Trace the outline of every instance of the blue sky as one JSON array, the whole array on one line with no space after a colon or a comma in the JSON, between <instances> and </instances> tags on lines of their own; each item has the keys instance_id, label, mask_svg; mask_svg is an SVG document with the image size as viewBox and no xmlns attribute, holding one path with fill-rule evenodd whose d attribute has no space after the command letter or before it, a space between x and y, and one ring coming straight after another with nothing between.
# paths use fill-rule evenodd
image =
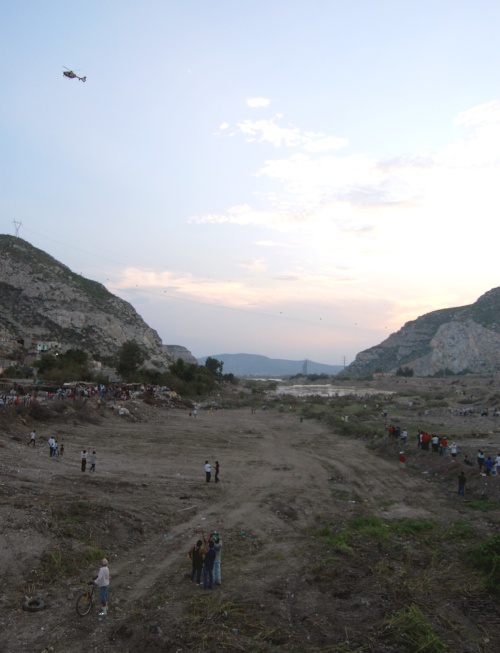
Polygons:
<instances>
[{"instance_id":1,"label":"blue sky","mask_svg":"<svg viewBox=\"0 0 500 653\"><path fill-rule=\"evenodd\" d=\"M434 309L469 304L497 284L500 148L500 3L491 1L315 0L220 1L68 2L17 1L0 5L0 232L14 234L14 221L22 222L20 236L130 302L166 344L183 344L197 356L244 352L338 364L377 344L408 321ZM85 83L63 77L64 65L88 77Z\"/></svg>"}]
</instances>

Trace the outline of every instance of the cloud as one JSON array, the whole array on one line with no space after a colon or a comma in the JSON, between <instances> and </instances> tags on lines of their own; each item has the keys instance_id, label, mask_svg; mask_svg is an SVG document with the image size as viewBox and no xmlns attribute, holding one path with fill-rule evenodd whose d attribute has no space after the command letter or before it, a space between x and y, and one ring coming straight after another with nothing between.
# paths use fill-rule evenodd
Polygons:
<instances>
[{"instance_id":1,"label":"cloud","mask_svg":"<svg viewBox=\"0 0 500 653\"><path fill-rule=\"evenodd\" d=\"M473 126L488 123L500 123L500 101L495 100L477 106L462 112L453 120L454 124L460 126Z\"/></svg>"},{"instance_id":2,"label":"cloud","mask_svg":"<svg viewBox=\"0 0 500 653\"><path fill-rule=\"evenodd\" d=\"M252 98L247 98L246 103L249 107L254 108L264 108L269 106L270 104L270 99L262 97L256 97Z\"/></svg>"},{"instance_id":3,"label":"cloud","mask_svg":"<svg viewBox=\"0 0 500 653\"><path fill-rule=\"evenodd\" d=\"M329 136L321 132L315 132L309 131L303 132L297 127L291 124L284 126L277 123L283 118L283 114L277 114L274 118L255 120L247 119L242 121L237 124L237 131L245 136L246 142L253 142L270 143L276 147L300 147L309 152L326 152L343 148L348 147L348 140L344 138L340 138L333 136Z\"/></svg>"},{"instance_id":4,"label":"cloud","mask_svg":"<svg viewBox=\"0 0 500 653\"><path fill-rule=\"evenodd\" d=\"M266 262L262 259L256 259L254 260L244 261L240 263L240 267L247 270L257 272L262 272L267 270L268 266Z\"/></svg>"}]
</instances>

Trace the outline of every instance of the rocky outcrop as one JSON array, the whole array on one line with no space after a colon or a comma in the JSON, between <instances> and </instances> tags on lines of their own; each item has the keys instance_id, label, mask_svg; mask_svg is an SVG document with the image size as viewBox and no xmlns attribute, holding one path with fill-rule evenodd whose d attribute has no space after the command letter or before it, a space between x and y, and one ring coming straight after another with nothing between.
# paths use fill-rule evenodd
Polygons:
<instances>
[{"instance_id":1,"label":"rocky outcrop","mask_svg":"<svg viewBox=\"0 0 500 653\"><path fill-rule=\"evenodd\" d=\"M185 363L192 364L198 364L197 360L192 354L189 350L182 346L176 345L163 345L168 355L175 361L183 359Z\"/></svg>"},{"instance_id":2,"label":"rocky outcrop","mask_svg":"<svg viewBox=\"0 0 500 653\"><path fill-rule=\"evenodd\" d=\"M397 332L378 345L358 354L354 362L341 372L340 377L359 378L369 376L376 372L396 373L397 369L407 367L413 370L416 375L427 376L446 371L456 374L465 373L491 373L500 371L500 288L495 288L479 298L474 304L468 306L434 311L407 323Z\"/></svg>"},{"instance_id":3,"label":"rocky outcrop","mask_svg":"<svg viewBox=\"0 0 500 653\"><path fill-rule=\"evenodd\" d=\"M161 371L166 369L172 360L164 347L158 333L149 327L129 303L113 295L101 284L78 275L45 253L19 238L0 234L0 309L2 317L0 331L0 348L4 352L11 350L16 341L60 343L61 349L78 348L85 350L96 360L113 357L125 341L135 341L144 348L148 358L147 366Z\"/></svg>"}]
</instances>

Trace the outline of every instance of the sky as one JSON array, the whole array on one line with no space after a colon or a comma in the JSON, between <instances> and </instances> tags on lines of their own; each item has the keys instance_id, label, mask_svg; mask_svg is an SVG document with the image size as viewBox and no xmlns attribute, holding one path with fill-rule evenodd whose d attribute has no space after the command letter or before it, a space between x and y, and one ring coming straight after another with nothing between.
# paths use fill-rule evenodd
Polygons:
<instances>
[{"instance_id":1,"label":"sky","mask_svg":"<svg viewBox=\"0 0 500 653\"><path fill-rule=\"evenodd\" d=\"M383 341L407 322L433 310L469 304L498 284L500 181L500 3L496 0L260 0L247 3L234 0L74 0L7 0L0 4L0 233L18 235L78 273L99 282L131 304L166 344L183 345L197 357L226 353L249 353L337 365L352 363L356 354ZM85 83L63 76L65 67L88 79Z\"/></svg>"}]
</instances>

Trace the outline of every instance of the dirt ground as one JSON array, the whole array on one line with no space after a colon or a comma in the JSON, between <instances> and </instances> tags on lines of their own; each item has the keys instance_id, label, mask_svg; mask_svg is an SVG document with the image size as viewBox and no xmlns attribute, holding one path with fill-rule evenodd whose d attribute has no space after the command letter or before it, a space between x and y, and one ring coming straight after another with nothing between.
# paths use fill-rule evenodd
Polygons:
<instances>
[{"instance_id":1,"label":"dirt ground","mask_svg":"<svg viewBox=\"0 0 500 653\"><path fill-rule=\"evenodd\" d=\"M100 411L92 400L82 413L68 403L49 419L18 415L1 418L0 449L0 650L10 653L77 653L96 649L103 653L180 653L186 651L323 652L497 651L500 616L496 601L483 589L481 575L468 564L467 549L499 532L500 478L482 478L475 467L468 469L468 501L458 499L455 480L463 462L417 450L414 441L415 428L449 429L464 453L481 447L495 456L500 448L500 418L492 417L496 380L460 392L446 380L438 389L460 408L468 395L478 410L478 395L489 408L490 416L465 418L421 398L436 393L437 382L403 381L386 387L399 393L370 399L366 408L374 421L402 423L409 431L407 470L398 469L399 442L338 434L322 419L299 419L301 410L280 412L273 399L259 400L254 414L249 405L210 412L200 409L195 419L182 407L148 405L139 399L126 403L131 414L121 416L114 410ZM202 531L219 530L222 540L222 586L207 591L190 584L188 550ZM95 606L87 617L78 617L74 604L83 584L96 574L102 554L110 560L110 605L108 617L100 618ZM328 540L368 514L385 524L431 524L429 534L408 530L384 540L377 529L353 531L347 546ZM439 640L419 648L394 618L417 605ZM80 449L97 450L97 473L80 472ZM205 483L204 460L220 462L220 483ZM51 434L65 447L64 457L50 458L46 441ZM41 598L45 609L33 613L22 609L25 598ZM467 504L472 497L493 501L489 511L476 511ZM27 447L28 433L37 429L37 447Z\"/></svg>"}]
</instances>

